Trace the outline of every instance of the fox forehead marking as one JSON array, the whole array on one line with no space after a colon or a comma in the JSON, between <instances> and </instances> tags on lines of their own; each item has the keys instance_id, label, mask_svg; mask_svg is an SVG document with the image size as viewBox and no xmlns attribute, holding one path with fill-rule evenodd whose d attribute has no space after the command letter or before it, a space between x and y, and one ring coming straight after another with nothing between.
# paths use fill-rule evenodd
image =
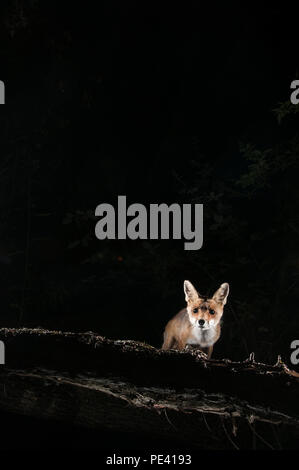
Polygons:
<instances>
[{"instance_id":1,"label":"fox forehead marking","mask_svg":"<svg viewBox=\"0 0 299 470\"><path fill-rule=\"evenodd\" d=\"M199 301L189 303L192 308L198 308L204 311L211 309L216 310L217 307L213 299L209 299L203 300L204 299L199 299Z\"/></svg>"},{"instance_id":2,"label":"fox forehead marking","mask_svg":"<svg viewBox=\"0 0 299 470\"><path fill-rule=\"evenodd\" d=\"M208 310L208 305L204 302L200 305L200 309L203 310Z\"/></svg>"}]
</instances>

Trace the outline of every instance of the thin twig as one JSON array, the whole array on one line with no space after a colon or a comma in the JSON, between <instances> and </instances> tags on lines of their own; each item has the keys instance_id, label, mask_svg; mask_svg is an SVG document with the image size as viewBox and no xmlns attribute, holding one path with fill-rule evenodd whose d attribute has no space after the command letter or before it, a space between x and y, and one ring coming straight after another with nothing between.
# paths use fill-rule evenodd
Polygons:
<instances>
[{"instance_id":1,"label":"thin twig","mask_svg":"<svg viewBox=\"0 0 299 470\"><path fill-rule=\"evenodd\" d=\"M248 424L253 433L267 446L272 450L274 450L274 447L268 442L258 433L257 432L252 426L248 420Z\"/></svg>"},{"instance_id":2,"label":"thin twig","mask_svg":"<svg viewBox=\"0 0 299 470\"><path fill-rule=\"evenodd\" d=\"M205 415L206 414L202 412L203 419L209 432L213 432L212 431L210 427L207 422Z\"/></svg>"},{"instance_id":3,"label":"thin twig","mask_svg":"<svg viewBox=\"0 0 299 470\"><path fill-rule=\"evenodd\" d=\"M179 430L173 425L173 424L168 417L166 410L166 408L164 408L164 412L167 420L170 425L177 431Z\"/></svg>"},{"instance_id":4,"label":"thin twig","mask_svg":"<svg viewBox=\"0 0 299 470\"><path fill-rule=\"evenodd\" d=\"M240 449L237 445L232 439L229 435L229 434L226 429L224 423L223 419L221 418L222 425L226 435L228 439L231 443L235 449L240 450Z\"/></svg>"}]
</instances>

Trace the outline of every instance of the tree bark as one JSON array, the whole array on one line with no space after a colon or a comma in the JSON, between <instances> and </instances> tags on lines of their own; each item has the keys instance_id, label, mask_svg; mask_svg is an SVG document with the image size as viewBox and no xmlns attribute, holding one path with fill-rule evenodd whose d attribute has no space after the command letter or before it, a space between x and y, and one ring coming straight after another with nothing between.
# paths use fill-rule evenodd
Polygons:
<instances>
[{"instance_id":1,"label":"tree bark","mask_svg":"<svg viewBox=\"0 0 299 470\"><path fill-rule=\"evenodd\" d=\"M299 435L299 406L298 402L299 382L298 374L290 370L279 359L274 366L255 362L253 354L244 362L235 362L228 360L207 360L200 352L193 349L181 351L162 351L145 344L133 341L110 340L90 332L83 334L35 329L0 329L0 339L5 343L6 363L0 369L0 410L47 420L61 421L94 429L106 429L159 438L174 439L178 442L187 443L194 448L250 448L258 442L261 447L279 448L296 447Z\"/></svg>"}]
</instances>

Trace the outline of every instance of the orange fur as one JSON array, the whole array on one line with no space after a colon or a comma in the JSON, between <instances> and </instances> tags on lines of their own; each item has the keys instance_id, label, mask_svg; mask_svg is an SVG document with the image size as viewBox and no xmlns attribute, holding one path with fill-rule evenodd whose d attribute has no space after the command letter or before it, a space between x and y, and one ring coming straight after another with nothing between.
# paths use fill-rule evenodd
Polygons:
<instances>
[{"instance_id":1,"label":"orange fur","mask_svg":"<svg viewBox=\"0 0 299 470\"><path fill-rule=\"evenodd\" d=\"M167 324L164 333L164 341L161 349L184 349L189 343L198 346L202 351L206 353L208 358L211 357L214 345L219 338L221 333L221 327L220 323L223 313L223 309L226 302L229 291L229 285L226 283L222 284L212 297L208 299L201 297L189 281L184 281L184 288L187 307L178 312Z\"/></svg>"}]
</instances>

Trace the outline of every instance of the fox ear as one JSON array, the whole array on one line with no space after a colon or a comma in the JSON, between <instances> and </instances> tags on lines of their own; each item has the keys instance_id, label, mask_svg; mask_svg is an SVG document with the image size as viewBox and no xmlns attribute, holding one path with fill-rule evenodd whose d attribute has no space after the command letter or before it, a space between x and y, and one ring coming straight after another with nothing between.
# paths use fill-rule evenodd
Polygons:
<instances>
[{"instance_id":1,"label":"fox ear","mask_svg":"<svg viewBox=\"0 0 299 470\"><path fill-rule=\"evenodd\" d=\"M186 302L191 301L193 301L199 298L198 294L196 290L192 284L187 280L184 281L184 286L185 298Z\"/></svg>"},{"instance_id":2,"label":"fox ear","mask_svg":"<svg viewBox=\"0 0 299 470\"><path fill-rule=\"evenodd\" d=\"M229 293L229 284L227 283L223 283L218 290L214 293L213 298L217 303L221 303L224 305L226 304L228 295Z\"/></svg>"}]
</instances>

